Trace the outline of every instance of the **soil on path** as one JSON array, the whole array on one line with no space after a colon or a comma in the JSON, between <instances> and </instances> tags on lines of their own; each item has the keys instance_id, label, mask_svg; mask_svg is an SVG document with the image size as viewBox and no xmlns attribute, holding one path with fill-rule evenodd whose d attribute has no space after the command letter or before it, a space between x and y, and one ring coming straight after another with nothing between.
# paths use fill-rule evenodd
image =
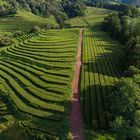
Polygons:
<instances>
[{"instance_id":1,"label":"soil on path","mask_svg":"<svg viewBox=\"0 0 140 140\"><path fill-rule=\"evenodd\" d=\"M77 63L76 63L74 76L72 88L72 100L71 113L70 117L72 133L72 138L73 136L72 140L83 140L83 124L81 112L80 103L80 94L79 96L80 92L80 78L82 62L82 56L83 40L83 33L84 29L82 29L84 28L80 29L80 42L78 52L77 59Z\"/></svg>"}]
</instances>

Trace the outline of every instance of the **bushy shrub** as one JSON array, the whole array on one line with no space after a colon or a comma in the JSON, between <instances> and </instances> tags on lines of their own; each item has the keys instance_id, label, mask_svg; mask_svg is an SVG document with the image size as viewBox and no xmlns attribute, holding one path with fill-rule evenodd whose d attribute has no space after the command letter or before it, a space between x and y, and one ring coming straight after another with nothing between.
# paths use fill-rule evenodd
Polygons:
<instances>
[{"instance_id":1,"label":"bushy shrub","mask_svg":"<svg viewBox=\"0 0 140 140\"><path fill-rule=\"evenodd\" d=\"M0 37L0 45L1 47L11 45L13 44L13 38L11 36L7 35L4 35Z\"/></svg>"},{"instance_id":2,"label":"bushy shrub","mask_svg":"<svg viewBox=\"0 0 140 140\"><path fill-rule=\"evenodd\" d=\"M34 26L31 30L31 31L29 32L34 33L40 32L41 28L38 26Z\"/></svg>"},{"instance_id":3,"label":"bushy shrub","mask_svg":"<svg viewBox=\"0 0 140 140\"><path fill-rule=\"evenodd\" d=\"M45 28L48 29L58 29L59 26L48 24L47 24Z\"/></svg>"},{"instance_id":4,"label":"bushy shrub","mask_svg":"<svg viewBox=\"0 0 140 140\"><path fill-rule=\"evenodd\" d=\"M7 5L4 5L0 6L0 16L4 16L12 14L16 14L17 13L16 9L12 6Z\"/></svg>"},{"instance_id":5,"label":"bushy shrub","mask_svg":"<svg viewBox=\"0 0 140 140\"><path fill-rule=\"evenodd\" d=\"M18 37L23 35L25 33L20 30L18 30L13 33L13 37Z\"/></svg>"},{"instance_id":6,"label":"bushy shrub","mask_svg":"<svg viewBox=\"0 0 140 140\"><path fill-rule=\"evenodd\" d=\"M138 123L140 119L140 102L139 104L140 98L140 74L136 75L132 78L122 78L117 84L108 98L109 108L109 112L111 115L112 121L112 125L111 127L113 131L116 135L118 140L136 140L140 139L140 132L139 134L140 127Z\"/></svg>"},{"instance_id":7,"label":"bushy shrub","mask_svg":"<svg viewBox=\"0 0 140 140\"><path fill-rule=\"evenodd\" d=\"M140 74L140 70L134 66L130 66L127 71L125 71L124 75L130 77L134 76L135 75Z\"/></svg>"}]
</instances>

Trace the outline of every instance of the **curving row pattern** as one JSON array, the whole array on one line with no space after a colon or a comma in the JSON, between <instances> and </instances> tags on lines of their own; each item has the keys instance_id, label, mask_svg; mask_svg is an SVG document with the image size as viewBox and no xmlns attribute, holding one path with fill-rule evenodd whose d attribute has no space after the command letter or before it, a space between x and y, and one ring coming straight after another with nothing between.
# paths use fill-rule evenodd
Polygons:
<instances>
[{"instance_id":1,"label":"curving row pattern","mask_svg":"<svg viewBox=\"0 0 140 140\"><path fill-rule=\"evenodd\" d=\"M19 43L1 50L0 63L0 81L4 81L2 82L5 83L5 88L1 89L0 90L4 95L8 95L9 99L12 103L14 107L19 112L38 120L36 125L22 124L26 127L28 127L37 131L41 131L45 133L50 137L53 132L57 132L53 135L59 136L59 130L58 130L61 126L68 116L70 94L71 92L71 81L72 81L74 65L76 60L77 51L79 40L79 29L65 29L63 30L45 30L41 31L38 35L28 35L18 38ZM42 125L38 122L43 122L41 121L45 121L48 123ZM49 126L48 127L49 123L53 125ZM40 125L41 127L36 127Z\"/></svg>"}]
</instances>

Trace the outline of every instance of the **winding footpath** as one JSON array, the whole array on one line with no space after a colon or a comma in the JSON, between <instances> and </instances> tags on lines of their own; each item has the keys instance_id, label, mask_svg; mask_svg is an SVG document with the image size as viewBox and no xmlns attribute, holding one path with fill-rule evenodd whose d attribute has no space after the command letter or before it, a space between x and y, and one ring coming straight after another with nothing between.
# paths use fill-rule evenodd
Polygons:
<instances>
[{"instance_id":1,"label":"winding footpath","mask_svg":"<svg viewBox=\"0 0 140 140\"><path fill-rule=\"evenodd\" d=\"M83 40L83 33L84 29L82 27L80 30L80 40L78 52L77 59L77 64L76 62L74 77L72 87L72 98L71 113L70 117L72 133L72 140L83 140L83 124L81 112L80 103L80 78L82 62L82 56Z\"/></svg>"}]
</instances>

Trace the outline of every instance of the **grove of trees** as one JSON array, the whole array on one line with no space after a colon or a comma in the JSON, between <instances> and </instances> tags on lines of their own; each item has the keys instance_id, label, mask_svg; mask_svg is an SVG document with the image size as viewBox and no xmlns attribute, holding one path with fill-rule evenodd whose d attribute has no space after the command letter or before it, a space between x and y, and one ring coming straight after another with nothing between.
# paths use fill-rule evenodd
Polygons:
<instances>
[{"instance_id":1,"label":"grove of trees","mask_svg":"<svg viewBox=\"0 0 140 140\"><path fill-rule=\"evenodd\" d=\"M133 9L129 9L129 14L115 13L111 14L107 17L105 18L103 23L102 26L102 30L107 31L111 34L109 35L114 38L119 40L120 42L124 44L124 48L125 56L122 62L123 62L123 66L126 70L127 69L132 65L138 69L140 69L140 34L140 27L135 18L132 17L135 17L139 14L134 12L133 13ZM124 13L127 13L125 10ZM126 61L127 59L127 63Z\"/></svg>"},{"instance_id":2,"label":"grove of trees","mask_svg":"<svg viewBox=\"0 0 140 140\"><path fill-rule=\"evenodd\" d=\"M124 56L122 59L122 66L123 70L122 75L124 78L120 79L118 83L116 84L108 98L108 104L110 117L112 122L110 126L111 126L112 131L116 134L117 140L136 140L140 139L140 85L140 27L138 23L137 22L136 18L139 14L137 9L134 7L132 7L130 5L129 9L124 9L123 12L118 13L114 12L104 19L104 21L101 26L102 30L109 32L110 36L120 41L123 45Z\"/></svg>"},{"instance_id":3,"label":"grove of trees","mask_svg":"<svg viewBox=\"0 0 140 140\"><path fill-rule=\"evenodd\" d=\"M111 126L114 133L115 132L117 139L118 140L136 140L140 139L140 98L140 75L136 75L132 78L122 78L115 87L109 97L108 100L110 104L109 109L111 115L110 117L112 118L112 122Z\"/></svg>"}]
</instances>

